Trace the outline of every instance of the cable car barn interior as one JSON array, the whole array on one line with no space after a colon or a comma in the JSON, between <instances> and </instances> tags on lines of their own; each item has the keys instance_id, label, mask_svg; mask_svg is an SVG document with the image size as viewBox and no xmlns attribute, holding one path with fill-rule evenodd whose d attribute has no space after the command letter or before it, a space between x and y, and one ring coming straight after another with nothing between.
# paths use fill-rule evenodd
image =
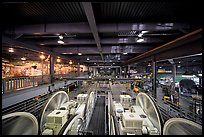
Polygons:
<instances>
[{"instance_id":1,"label":"cable car barn interior","mask_svg":"<svg viewBox=\"0 0 204 137\"><path fill-rule=\"evenodd\" d=\"M182 2L148 1L137 1L133 2L2 2L2 13L8 17L2 20L2 116L2 135L202 135L202 42L201 2L189 1Z\"/></svg>"}]
</instances>

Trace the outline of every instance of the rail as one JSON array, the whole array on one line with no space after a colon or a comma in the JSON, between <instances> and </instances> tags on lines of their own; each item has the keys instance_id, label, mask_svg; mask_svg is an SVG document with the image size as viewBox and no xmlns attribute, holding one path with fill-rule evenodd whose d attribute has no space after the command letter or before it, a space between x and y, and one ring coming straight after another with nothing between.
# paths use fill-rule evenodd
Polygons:
<instances>
[{"instance_id":1,"label":"rail","mask_svg":"<svg viewBox=\"0 0 204 137\"><path fill-rule=\"evenodd\" d=\"M2 95L5 94L6 94L20 90L28 88L30 88L45 84L51 83L51 75L46 75L42 76L24 76L16 77L6 78L2 79ZM80 75L77 75L79 74L73 72L73 73L66 74L62 74L54 75L54 79L57 80L58 80L69 77L73 78L74 77L81 76L85 76L86 74L86 72L80 72Z\"/></svg>"}]
</instances>

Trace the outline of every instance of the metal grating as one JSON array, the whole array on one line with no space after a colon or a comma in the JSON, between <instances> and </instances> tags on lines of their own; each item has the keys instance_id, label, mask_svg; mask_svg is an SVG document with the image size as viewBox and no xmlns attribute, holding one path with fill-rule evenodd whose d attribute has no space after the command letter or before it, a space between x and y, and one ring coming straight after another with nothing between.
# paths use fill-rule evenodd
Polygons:
<instances>
[{"instance_id":1,"label":"metal grating","mask_svg":"<svg viewBox=\"0 0 204 137\"><path fill-rule=\"evenodd\" d=\"M200 3L194 3L188 2L184 3L172 2L163 2L157 1L159 2L111 2L97 3L93 3L94 12L96 17L96 21L99 22L107 22L107 20L110 22L130 22L157 21L161 22L166 21L164 22L179 21L190 21L197 20L199 19L198 15L197 17L193 16L187 16L189 15L198 14L199 12L199 8L197 9L193 9L193 7L197 6L198 8Z\"/></svg>"},{"instance_id":2,"label":"metal grating","mask_svg":"<svg viewBox=\"0 0 204 137\"><path fill-rule=\"evenodd\" d=\"M20 18L22 19L20 20L15 20L15 23L24 24L45 23L62 23L67 22L65 23L80 22L87 22L87 20L83 10L82 9L79 2L32 2L30 3L16 3L12 4L12 8L6 9L7 5L9 8L11 5L11 4L4 4L4 11L11 12L8 14L10 14L12 18L9 18L9 21L12 21L13 17Z\"/></svg>"}]
</instances>

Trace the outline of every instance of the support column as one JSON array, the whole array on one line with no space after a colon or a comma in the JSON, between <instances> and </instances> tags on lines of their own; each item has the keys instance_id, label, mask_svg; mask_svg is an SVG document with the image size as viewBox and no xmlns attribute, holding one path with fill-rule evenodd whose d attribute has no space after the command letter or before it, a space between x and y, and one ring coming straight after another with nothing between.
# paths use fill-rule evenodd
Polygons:
<instances>
[{"instance_id":1,"label":"support column","mask_svg":"<svg viewBox=\"0 0 204 137\"><path fill-rule=\"evenodd\" d=\"M172 88L174 93L175 89L176 77L176 64L173 64L173 69L172 67L173 72L172 70L173 80L173 87Z\"/></svg>"},{"instance_id":2,"label":"support column","mask_svg":"<svg viewBox=\"0 0 204 137\"><path fill-rule=\"evenodd\" d=\"M77 75L79 78L80 74L80 64L78 62L77 69Z\"/></svg>"},{"instance_id":3,"label":"support column","mask_svg":"<svg viewBox=\"0 0 204 137\"><path fill-rule=\"evenodd\" d=\"M130 78L130 65L128 65L128 78Z\"/></svg>"},{"instance_id":4,"label":"support column","mask_svg":"<svg viewBox=\"0 0 204 137\"><path fill-rule=\"evenodd\" d=\"M122 67L120 67L120 70L119 77L122 77Z\"/></svg>"},{"instance_id":5,"label":"support column","mask_svg":"<svg viewBox=\"0 0 204 137\"><path fill-rule=\"evenodd\" d=\"M54 81L54 56L52 55L50 55L50 82L53 83Z\"/></svg>"},{"instance_id":6,"label":"support column","mask_svg":"<svg viewBox=\"0 0 204 137\"><path fill-rule=\"evenodd\" d=\"M114 74L116 74L115 77L118 76L118 68L115 68L116 73Z\"/></svg>"},{"instance_id":7,"label":"support column","mask_svg":"<svg viewBox=\"0 0 204 137\"><path fill-rule=\"evenodd\" d=\"M87 66L87 70L88 78L90 75L90 68L91 67Z\"/></svg>"},{"instance_id":8,"label":"support column","mask_svg":"<svg viewBox=\"0 0 204 137\"><path fill-rule=\"evenodd\" d=\"M153 81L152 86L153 90L152 88L153 92L152 94L155 99L156 99L157 95L156 96L157 92L156 81L156 64L155 57L153 57L152 68L153 73L152 71L153 75L153 79L152 83Z\"/></svg>"}]
</instances>

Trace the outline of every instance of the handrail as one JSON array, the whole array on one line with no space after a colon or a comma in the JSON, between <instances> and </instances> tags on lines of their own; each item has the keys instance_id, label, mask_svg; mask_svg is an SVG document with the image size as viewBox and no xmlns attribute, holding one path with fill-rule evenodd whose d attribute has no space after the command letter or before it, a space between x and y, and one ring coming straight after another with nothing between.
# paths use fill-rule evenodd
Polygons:
<instances>
[{"instance_id":1,"label":"handrail","mask_svg":"<svg viewBox=\"0 0 204 137\"><path fill-rule=\"evenodd\" d=\"M3 78L2 81L2 94L6 94L8 93L17 91L22 89L35 87L39 85L51 83L51 75L45 75L41 76L23 76L15 77ZM54 78L57 80L63 78L71 77L75 77L78 76L77 73L71 73L67 74L58 74L54 75ZM84 72L85 73L80 73L80 76L83 75L87 74Z\"/></svg>"}]
</instances>

